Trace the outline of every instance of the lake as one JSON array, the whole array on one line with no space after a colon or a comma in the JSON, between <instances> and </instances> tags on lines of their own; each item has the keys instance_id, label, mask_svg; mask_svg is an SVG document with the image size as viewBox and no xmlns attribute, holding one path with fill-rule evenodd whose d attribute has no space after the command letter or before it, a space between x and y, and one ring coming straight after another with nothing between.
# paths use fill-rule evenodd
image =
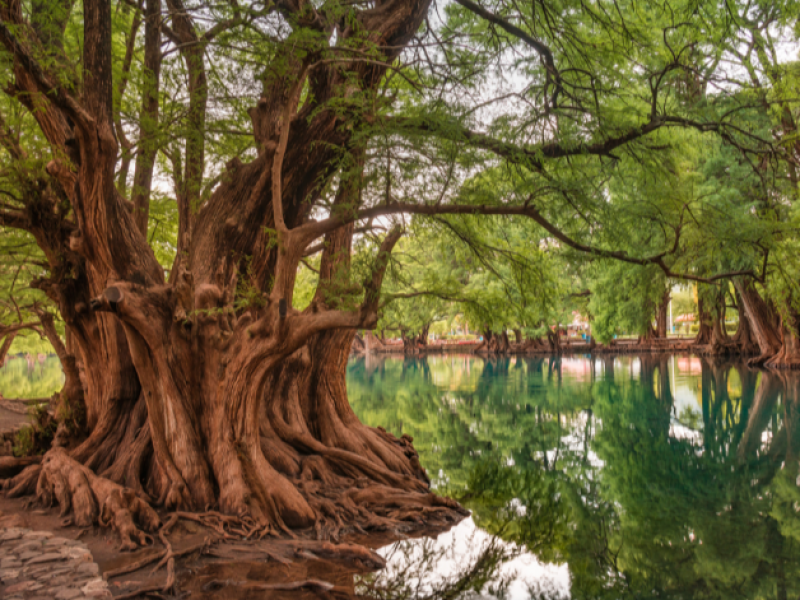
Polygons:
<instances>
[{"instance_id":1,"label":"lake","mask_svg":"<svg viewBox=\"0 0 800 600\"><path fill-rule=\"evenodd\" d=\"M354 409L364 423L411 436L437 492L458 498L473 516L437 538L397 542L381 550L389 565L383 572L358 579L356 591L382 598L665 598L797 598L800 594L800 374L751 370L741 360L656 355L581 357L577 356L495 359L458 355L443 355L414 358L370 356L349 360L348 390ZM0 371L0 392L6 397L45 397L60 385L58 362L49 360L30 368L18 358Z\"/></svg>"},{"instance_id":2,"label":"lake","mask_svg":"<svg viewBox=\"0 0 800 600\"><path fill-rule=\"evenodd\" d=\"M486 359L470 356L433 356L417 359L368 357L350 360L347 383L354 409L366 423L410 435L437 489L459 499L474 515L424 550L445 557L423 561L422 541L406 542L403 550L423 566L419 573L412 570L410 587L421 579L426 590L453 588L459 571L462 585L474 569L477 556L496 534L501 558L474 582L485 595L519 598L796 598L800 593L800 482L797 471L800 430L797 374L758 372L737 361L686 356L629 356ZM399 553L382 576L389 582L409 566L409 558Z\"/></svg>"}]
</instances>

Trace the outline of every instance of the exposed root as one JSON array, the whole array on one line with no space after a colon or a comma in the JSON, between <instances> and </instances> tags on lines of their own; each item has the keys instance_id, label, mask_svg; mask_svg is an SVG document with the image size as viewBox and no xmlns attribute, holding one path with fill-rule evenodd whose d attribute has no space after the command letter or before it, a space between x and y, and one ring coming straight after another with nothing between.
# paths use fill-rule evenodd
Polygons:
<instances>
[{"instance_id":1,"label":"exposed root","mask_svg":"<svg viewBox=\"0 0 800 600\"><path fill-rule=\"evenodd\" d=\"M748 366L760 366L764 364L775 356L775 354L769 353L763 353L748 360L747 363Z\"/></svg>"},{"instance_id":2,"label":"exposed root","mask_svg":"<svg viewBox=\"0 0 800 600\"><path fill-rule=\"evenodd\" d=\"M764 363L764 367L775 369L800 369L800 341L795 336L793 332L789 332L784 328L781 332L781 339L782 343L780 349L777 354Z\"/></svg>"},{"instance_id":3,"label":"exposed root","mask_svg":"<svg viewBox=\"0 0 800 600\"><path fill-rule=\"evenodd\" d=\"M334 585L325 581L309 579L310 580L283 583L263 584L258 584L246 581L224 580L211 580L202 587L203 591L217 591L229 586L236 586L246 590L259 591L291 591L303 589L310 589L318 593L323 592L328 592L334 589Z\"/></svg>"},{"instance_id":4,"label":"exposed root","mask_svg":"<svg viewBox=\"0 0 800 600\"><path fill-rule=\"evenodd\" d=\"M164 586L160 585L147 585L149 586L144 586L132 591L114 597L115 600L130 600L150 594L162 593Z\"/></svg>"},{"instance_id":5,"label":"exposed root","mask_svg":"<svg viewBox=\"0 0 800 600\"><path fill-rule=\"evenodd\" d=\"M34 494L36 490L36 486L42 469L41 465L37 464L25 469L20 473L14 477L5 480L3 484L3 489L7 497L11 498L15 498Z\"/></svg>"},{"instance_id":6,"label":"exposed root","mask_svg":"<svg viewBox=\"0 0 800 600\"><path fill-rule=\"evenodd\" d=\"M153 543L153 538L138 527L136 523L147 532L155 532L160 524L160 519L153 509L133 492L109 480L97 476L90 470L74 460L62 448L53 448L44 458L36 489L37 498L47 505L52 505L55 500L61 508L61 515L66 516L71 510L75 525L86 527L96 523L104 526L111 525L121 537L121 549L126 550Z\"/></svg>"},{"instance_id":7,"label":"exposed root","mask_svg":"<svg viewBox=\"0 0 800 600\"><path fill-rule=\"evenodd\" d=\"M0 457L0 479L9 479L16 476L25 469L32 465L38 465L41 461L41 456L31 456L18 458L7 456L5 457Z\"/></svg>"},{"instance_id":8,"label":"exposed root","mask_svg":"<svg viewBox=\"0 0 800 600\"><path fill-rule=\"evenodd\" d=\"M126 574L135 572L166 556L167 552L166 550L157 552L140 560L118 568L106 571L103 574L103 578L106 580Z\"/></svg>"}]
</instances>

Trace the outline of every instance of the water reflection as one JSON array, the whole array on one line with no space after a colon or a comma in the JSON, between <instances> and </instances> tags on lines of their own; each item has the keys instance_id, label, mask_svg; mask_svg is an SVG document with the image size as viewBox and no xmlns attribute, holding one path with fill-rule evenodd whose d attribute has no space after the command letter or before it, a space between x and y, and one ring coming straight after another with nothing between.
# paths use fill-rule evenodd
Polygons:
<instances>
[{"instance_id":1,"label":"water reflection","mask_svg":"<svg viewBox=\"0 0 800 600\"><path fill-rule=\"evenodd\" d=\"M361 596L386 599L475 597L608 599L627 598L787 598L800 596L800 374L754 371L741 362L685 356L536 357L486 360L471 356L444 355L410 359L367 356L348 363L348 389L353 407L364 422L411 436L438 491L458 497L474 516L436 539L400 541L380 549L388 566L378 573L355 575L337 568L340 584L315 566L305 573L336 584L338 597ZM55 356L41 364L13 358L0 372L0 393L6 397L46 397L61 387L63 379ZM196 588L198 597L237 598L230 588L215 594Z\"/></svg>"},{"instance_id":2,"label":"water reflection","mask_svg":"<svg viewBox=\"0 0 800 600\"><path fill-rule=\"evenodd\" d=\"M739 361L648 355L642 357L481 359L462 355L414 359L366 357L350 362L348 388L354 408L364 422L411 435L437 488L463 500L479 529L505 542L500 564L531 555L556 573L560 564L569 577L543 577L538 588L520 574L514 579L498 564L491 575L484 573L470 589L487 593L510 590L513 597L557 597L568 593L574 598L786 598L800 595L800 488L797 450L800 446L798 374L754 371ZM448 581L437 561L420 562L427 570L427 584L406 596L428 596L437 590L435 580ZM409 578L403 562L386 570L378 578ZM418 542L407 542L406 555L423 555ZM441 551L441 536L430 552ZM474 563L464 556L463 566Z\"/></svg>"}]
</instances>

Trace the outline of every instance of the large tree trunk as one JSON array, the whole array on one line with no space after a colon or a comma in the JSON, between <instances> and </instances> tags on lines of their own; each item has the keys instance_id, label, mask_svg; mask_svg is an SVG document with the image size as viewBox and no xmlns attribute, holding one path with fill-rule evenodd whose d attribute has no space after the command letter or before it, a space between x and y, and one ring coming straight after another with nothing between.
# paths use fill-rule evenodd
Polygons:
<instances>
[{"instance_id":1,"label":"large tree trunk","mask_svg":"<svg viewBox=\"0 0 800 600\"><path fill-rule=\"evenodd\" d=\"M401 332L404 348L404 353L408 355L417 355L427 347L428 335L430 324L426 324L422 328L419 334L408 336L403 332Z\"/></svg>"},{"instance_id":2,"label":"large tree trunk","mask_svg":"<svg viewBox=\"0 0 800 600\"><path fill-rule=\"evenodd\" d=\"M752 364L762 364L774 356L780 351L782 344L777 316L775 312L762 298L751 281L747 280L735 279L734 284L739 295L744 312L748 320L751 331L758 345L760 352L759 356L748 361Z\"/></svg>"},{"instance_id":3,"label":"large tree trunk","mask_svg":"<svg viewBox=\"0 0 800 600\"><path fill-rule=\"evenodd\" d=\"M547 339L550 352L554 354L560 354L562 350L560 332L561 334L561 328L558 326L556 326L555 330L547 330Z\"/></svg>"},{"instance_id":4,"label":"large tree trunk","mask_svg":"<svg viewBox=\"0 0 800 600\"><path fill-rule=\"evenodd\" d=\"M359 207L364 150L350 144L362 123L329 106L343 93L373 95L387 68L417 32L428 10L429 0L400 0L353 12L354 26L339 34L339 42L355 31L370 33L356 44L379 54L379 60L301 62L295 45L287 43L273 65L265 65L262 95L250 112L258 156L247 165L232 160L210 197L199 202L204 170L204 121L207 97L204 49L191 15L180 0L167 0L172 31L188 75L184 170L175 168L179 222L178 251L167 279L145 237L155 149L147 126L140 133L132 203L120 196L115 179L118 149L112 92L112 4L99 0L84 0L81 76L67 86L35 64L49 49L1 41L15 55L12 92L28 108L50 145L58 150L46 168L50 187L28 205L22 228L31 233L49 261L49 277L35 283L59 308L75 353L56 347L68 375L64 396L85 406L85 438L73 436L66 447L54 447L41 462L3 484L11 495L35 493L46 502L56 501L79 524L112 523L128 547L147 542L159 519L147 504L194 510L213 508L238 518L250 531L315 526L320 537L334 536L341 526L408 528L422 516L448 521L465 515L456 504L432 495L410 439L363 426L348 406L344 371L355 330L375 328L382 280L391 250L402 232L394 228L379 247L365 283L337 288L334 270L348 271L354 217L309 218L312 208L344 162L358 168L340 170L336 204L349 216ZM145 16L145 81L140 112L149 119L157 118L160 59L160 1L147 0ZM317 296L305 312L292 309L296 269L308 246L326 235ZM20 2L0 6L0 18L29 38ZM359 306L337 306L335 298L364 292ZM334 23L321 43L309 56L325 51ZM302 89L309 91L298 113Z\"/></svg>"},{"instance_id":5,"label":"large tree trunk","mask_svg":"<svg viewBox=\"0 0 800 600\"><path fill-rule=\"evenodd\" d=\"M668 310L671 297L669 289L666 289L660 302L657 308L656 317L656 336L661 339L666 339L668 335Z\"/></svg>"},{"instance_id":6,"label":"large tree trunk","mask_svg":"<svg viewBox=\"0 0 800 600\"><path fill-rule=\"evenodd\" d=\"M698 316L699 328L696 336L691 345L693 347L701 347L710 344L713 332L711 322L712 318L710 314L705 308L705 304L703 299L701 296L698 300Z\"/></svg>"},{"instance_id":7,"label":"large tree trunk","mask_svg":"<svg viewBox=\"0 0 800 600\"><path fill-rule=\"evenodd\" d=\"M791 319L792 323L784 324L780 327L781 343L780 349L777 354L766 361L764 365L771 368L782 369L796 369L800 368L800 341L795 319Z\"/></svg>"},{"instance_id":8,"label":"large tree trunk","mask_svg":"<svg viewBox=\"0 0 800 600\"><path fill-rule=\"evenodd\" d=\"M754 339L750 325L750 322L743 310L740 299L739 304L739 320L736 331L732 339L738 350L740 355L747 356L757 354L759 350L758 345Z\"/></svg>"},{"instance_id":9,"label":"large tree trunk","mask_svg":"<svg viewBox=\"0 0 800 600\"><path fill-rule=\"evenodd\" d=\"M0 367L5 366L9 350L16 336L16 332L12 332L5 335L2 340L2 344L0 344Z\"/></svg>"}]
</instances>

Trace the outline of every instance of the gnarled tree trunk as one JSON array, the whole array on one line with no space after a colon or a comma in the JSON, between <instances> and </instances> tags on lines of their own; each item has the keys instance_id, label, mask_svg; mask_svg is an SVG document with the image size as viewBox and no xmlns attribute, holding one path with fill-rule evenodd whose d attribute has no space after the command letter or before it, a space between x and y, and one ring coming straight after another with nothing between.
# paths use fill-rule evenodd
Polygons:
<instances>
[{"instance_id":1,"label":"gnarled tree trunk","mask_svg":"<svg viewBox=\"0 0 800 600\"><path fill-rule=\"evenodd\" d=\"M159 520L148 504L201 511L212 506L265 531L315 526L320 537L334 536L342 526L409 528L423 516L444 521L462 518L465 513L454 503L433 495L410 439L361 425L350 408L345 389L345 366L356 329L376 326L380 287L390 253L402 232L392 229L378 249L358 306L339 306L336 298L354 291L338 289L332 272L347 268L362 177L341 172L335 204L347 209L319 222L310 218L311 209L344 156L363 166L363 149L350 147L353 127L341 125L341 113L328 105L345 87L349 94L373 94L387 67L416 33L428 10L428 0L403 0L352 12L359 25L348 30L370 33L361 43L382 54L380 61L299 61L294 46L285 45L287 68L265 70L262 96L250 112L258 155L250 164L232 161L211 196L198 207L204 166L203 125L207 95L203 49L191 17L179 0L167 0L171 22L190 79L185 165L177 198L180 221L177 254L167 280L145 237L154 148L144 143L138 157L134 203L120 197L114 176L119 148L113 115L111 57L111 4L98 0L83 2L84 44L80 95L74 95L1 30L3 44L15 56L14 85L52 146L61 150L46 168L51 182L20 222L46 253L51 276L36 283L58 306L84 373L79 392L67 351L59 352L68 372L68 397L84 399L87 435L50 451L38 465L5 482L10 495L36 492L44 501L57 501L81 526L100 521L114 525L127 548L147 541ZM310 244L326 236L317 296L303 313L291 308L297 266ZM158 18L145 20L145 61L152 76L158 78ZM0 8L0 20L27 27L19 2ZM141 111L152 114L156 81L146 85ZM147 15L157 15L160 3L147 0ZM302 87L310 92L298 112ZM66 197L72 210L57 210Z\"/></svg>"},{"instance_id":2,"label":"gnarled tree trunk","mask_svg":"<svg viewBox=\"0 0 800 600\"><path fill-rule=\"evenodd\" d=\"M711 343L713 328L711 323L712 319L712 315L706 310L704 301L701 296L698 300L698 320L699 328L696 336L691 345L693 348L705 346Z\"/></svg>"},{"instance_id":3,"label":"gnarled tree trunk","mask_svg":"<svg viewBox=\"0 0 800 600\"><path fill-rule=\"evenodd\" d=\"M752 281L737 279L733 281L740 298L740 303L749 322L750 330L760 350L760 355L750 360L750 364L762 364L774 356L780 351L782 344L779 327L779 320L774 310L765 302L756 289Z\"/></svg>"},{"instance_id":4,"label":"gnarled tree trunk","mask_svg":"<svg viewBox=\"0 0 800 600\"><path fill-rule=\"evenodd\" d=\"M657 338L666 339L668 335L668 311L671 298L669 289L666 289L661 300L658 305L656 315L656 329L655 333Z\"/></svg>"}]
</instances>

